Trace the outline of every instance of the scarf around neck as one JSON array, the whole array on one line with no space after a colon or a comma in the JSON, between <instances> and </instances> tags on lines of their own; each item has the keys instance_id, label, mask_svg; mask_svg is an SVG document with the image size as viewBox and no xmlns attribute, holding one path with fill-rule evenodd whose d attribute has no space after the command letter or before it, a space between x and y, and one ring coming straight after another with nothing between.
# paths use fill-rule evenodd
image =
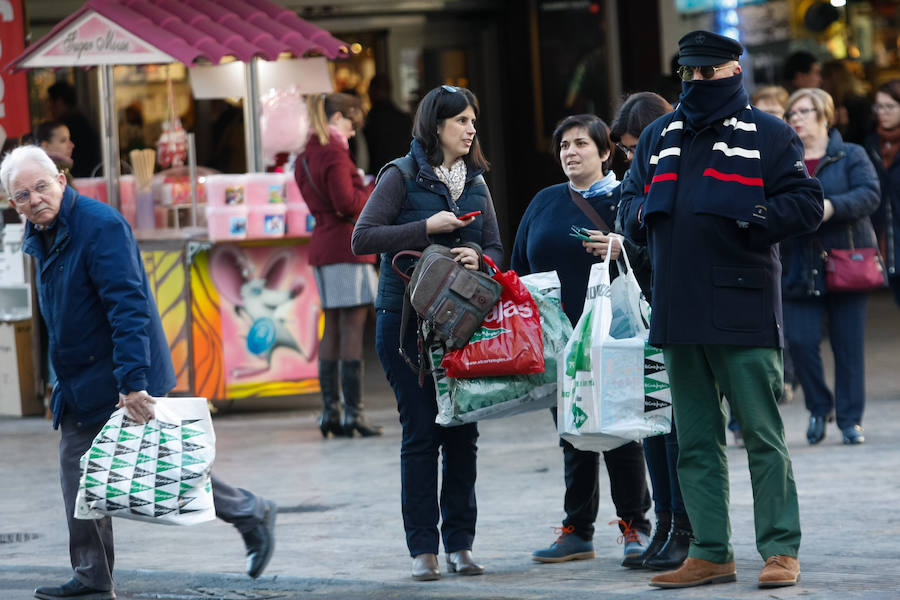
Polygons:
<instances>
[{"instance_id":1,"label":"scarf around neck","mask_svg":"<svg viewBox=\"0 0 900 600\"><path fill-rule=\"evenodd\" d=\"M587 199L607 195L621 183L617 180L614 171L609 171L604 177L594 183L587 189L580 189L573 185L571 181L568 184L571 189Z\"/></svg>"},{"instance_id":2,"label":"scarf around neck","mask_svg":"<svg viewBox=\"0 0 900 600\"><path fill-rule=\"evenodd\" d=\"M733 115L746 106L750 104L749 97L742 83L742 73L731 77L715 80L695 80L682 82L682 92L679 107L683 115L691 125L699 128Z\"/></svg>"},{"instance_id":3,"label":"scarf around neck","mask_svg":"<svg viewBox=\"0 0 900 600\"><path fill-rule=\"evenodd\" d=\"M678 190L683 133L686 127L699 130L709 126L713 135L698 136L705 146L692 146L691 165L699 164L702 169L700 177L686 182L692 197L692 211L696 214L710 214L737 220L738 227L747 227L749 223L766 225L767 211L757 128L747 93L743 88L741 74L729 78L684 82L681 101L663 129L649 162L648 179L644 191L646 198L644 216L655 213L672 214Z\"/></svg>"},{"instance_id":4,"label":"scarf around neck","mask_svg":"<svg viewBox=\"0 0 900 600\"><path fill-rule=\"evenodd\" d=\"M464 160L460 157L453 163L449 169L442 165L438 165L434 167L435 174L440 181L444 183L448 190L453 201L458 200L462 193L465 185L467 170Z\"/></svg>"},{"instance_id":5,"label":"scarf around neck","mask_svg":"<svg viewBox=\"0 0 900 600\"><path fill-rule=\"evenodd\" d=\"M349 149L349 142L348 138L344 135L342 131L333 125L329 124L328 127L329 134L331 139L337 141L344 149Z\"/></svg>"}]
</instances>

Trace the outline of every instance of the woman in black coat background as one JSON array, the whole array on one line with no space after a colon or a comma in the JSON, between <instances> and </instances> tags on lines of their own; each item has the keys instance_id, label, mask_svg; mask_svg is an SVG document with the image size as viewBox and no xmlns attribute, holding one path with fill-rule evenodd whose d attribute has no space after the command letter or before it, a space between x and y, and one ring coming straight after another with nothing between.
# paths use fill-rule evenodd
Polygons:
<instances>
[{"instance_id":1,"label":"woman in black coat background","mask_svg":"<svg viewBox=\"0 0 900 600\"><path fill-rule=\"evenodd\" d=\"M883 250L890 283L896 302L900 307L900 239L900 169L900 113L900 79L893 79L882 84L877 90L874 107L877 117L877 130L866 140L866 149L880 179L882 199L881 205L876 213L871 217Z\"/></svg>"},{"instance_id":2,"label":"woman in black coat background","mask_svg":"<svg viewBox=\"0 0 900 600\"><path fill-rule=\"evenodd\" d=\"M876 246L875 234L869 217L878 207L880 200L878 180L874 169L861 146L844 142L836 130L829 131L834 119L834 106L830 95L820 89L804 88L797 91L789 98L785 117L804 143L806 170L820 181L825 193L823 221L816 232L784 241L781 246L784 269L782 275L785 333L810 417L807 437L809 444L818 444L825 436L825 425L834 410L845 444L859 444L865 441L861 424L865 401L864 337L868 292L836 292L825 289L825 254L833 248L871 248ZM830 391L825 381L820 349L824 320L826 320L835 363L834 394Z\"/></svg>"}]
</instances>

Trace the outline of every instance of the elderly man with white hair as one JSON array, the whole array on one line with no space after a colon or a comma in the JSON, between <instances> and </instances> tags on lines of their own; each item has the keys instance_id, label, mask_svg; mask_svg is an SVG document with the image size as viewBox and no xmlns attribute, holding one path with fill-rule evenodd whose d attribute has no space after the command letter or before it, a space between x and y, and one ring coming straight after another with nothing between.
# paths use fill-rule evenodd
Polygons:
<instances>
[{"instance_id":1,"label":"elderly man with white hair","mask_svg":"<svg viewBox=\"0 0 900 600\"><path fill-rule=\"evenodd\" d=\"M51 400L53 427L62 431L59 449L60 477L68 527L73 578L59 586L44 586L35 590L36 599L114 600L113 577L114 550L111 519L81 520L73 517L80 476L79 460L116 407L125 407L131 417L142 424L154 417L154 396L165 396L176 383L170 352L137 244L128 223L117 211L66 186L66 179L43 149L36 146L22 146L8 153L0 164L0 181L16 211L29 220L22 249L33 257L40 309L48 328L51 360L59 378ZM212 478L216 515L241 531L247 548L249 576L258 577L270 559L274 546L275 503Z\"/></svg>"}]
</instances>

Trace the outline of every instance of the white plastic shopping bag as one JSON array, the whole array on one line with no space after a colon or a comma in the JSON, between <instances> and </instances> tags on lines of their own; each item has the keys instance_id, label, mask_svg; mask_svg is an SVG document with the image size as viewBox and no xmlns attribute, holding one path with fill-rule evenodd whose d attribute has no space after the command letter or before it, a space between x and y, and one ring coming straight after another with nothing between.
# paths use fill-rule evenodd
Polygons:
<instances>
[{"instance_id":1,"label":"white plastic shopping bag","mask_svg":"<svg viewBox=\"0 0 900 600\"><path fill-rule=\"evenodd\" d=\"M155 418L145 424L139 424L128 416L124 407L114 412L81 459L82 473L75 505L75 518L94 519L111 516L171 525L189 525L215 519L210 473L215 456L215 436L206 398L165 397L156 399Z\"/></svg>"},{"instance_id":2,"label":"white plastic shopping bag","mask_svg":"<svg viewBox=\"0 0 900 600\"><path fill-rule=\"evenodd\" d=\"M624 248L621 253L619 276L610 284L609 253L603 262L592 265L583 313L565 350L565 359L558 362L558 429L561 436L580 449L598 451L611 449L630 441L671 431L671 406L661 352L647 344L649 307L643 299Z\"/></svg>"}]
</instances>

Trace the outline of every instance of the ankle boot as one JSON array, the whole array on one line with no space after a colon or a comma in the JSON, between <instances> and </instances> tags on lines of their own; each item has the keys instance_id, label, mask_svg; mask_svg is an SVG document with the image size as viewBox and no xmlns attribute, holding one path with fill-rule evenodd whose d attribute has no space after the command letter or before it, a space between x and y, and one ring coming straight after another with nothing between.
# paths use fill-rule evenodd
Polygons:
<instances>
[{"instance_id":1,"label":"ankle boot","mask_svg":"<svg viewBox=\"0 0 900 600\"><path fill-rule=\"evenodd\" d=\"M343 435L343 429L341 425L341 415L338 378L338 361L318 359L318 372L322 398L323 409L318 424L323 437L327 438L329 433L339 436Z\"/></svg>"},{"instance_id":2,"label":"ankle boot","mask_svg":"<svg viewBox=\"0 0 900 600\"><path fill-rule=\"evenodd\" d=\"M655 531L650 543L645 551L640 557L640 562L630 568L648 568L646 562L650 559L656 556L666 543L668 539L672 525L672 513L663 511L664 512L656 512L657 520Z\"/></svg>"},{"instance_id":3,"label":"ankle boot","mask_svg":"<svg viewBox=\"0 0 900 600\"><path fill-rule=\"evenodd\" d=\"M647 568L658 570L667 570L679 568L688 556L688 552L692 538L692 529L686 514L675 514L673 518L673 525L666 543L655 556L645 562Z\"/></svg>"},{"instance_id":4,"label":"ankle boot","mask_svg":"<svg viewBox=\"0 0 900 600\"><path fill-rule=\"evenodd\" d=\"M361 396L362 380L362 361L351 361L341 360L340 365L340 372L344 414L341 423L345 435L352 437L354 431L359 432L362 437L377 436L382 434L382 427L369 424L364 412L364 406Z\"/></svg>"}]
</instances>

